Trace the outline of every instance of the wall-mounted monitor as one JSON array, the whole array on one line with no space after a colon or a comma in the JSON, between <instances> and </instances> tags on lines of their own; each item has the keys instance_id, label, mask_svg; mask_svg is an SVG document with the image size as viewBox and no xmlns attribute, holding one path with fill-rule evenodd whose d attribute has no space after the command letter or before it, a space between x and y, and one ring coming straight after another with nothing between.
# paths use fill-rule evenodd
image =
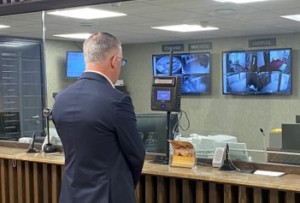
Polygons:
<instances>
[{"instance_id":1,"label":"wall-mounted monitor","mask_svg":"<svg viewBox=\"0 0 300 203\"><path fill-rule=\"evenodd\" d=\"M210 84L210 68L210 62L211 64L210 53L205 53L187 53L173 54L172 66L173 68L172 72L172 76L181 77L182 81L182 95L190 95L209 94L211 89ZM169 76L170 64L170 56L167 54L158 54L152 56L152 62L153 76Z\"/></svg>"},{"instance_id":2,"label":"wall-mounted monitor","mask_svg":"<svg viewBox=\"0 0 300 203\"><path fill-rule=\"evenodd\" d=\"M279 49L249 50L245 51L228 51L222 53L223 90L223 94L250 95L272 94L279 95L287 95L292 94L292 48L281 48Z\"/></svg>"},{"instance_id":3,"label":"wall-mounted monitor","mask_svg":"<svg viewBox=\"0 0 300 203\"><path fill-rule=\"evenodd\" d=\"M84 71L85 69L84 57L83 52L79 51L68 51L66 54L66 77L69 78L79 78Z\"/></svg>"}]
</instances>

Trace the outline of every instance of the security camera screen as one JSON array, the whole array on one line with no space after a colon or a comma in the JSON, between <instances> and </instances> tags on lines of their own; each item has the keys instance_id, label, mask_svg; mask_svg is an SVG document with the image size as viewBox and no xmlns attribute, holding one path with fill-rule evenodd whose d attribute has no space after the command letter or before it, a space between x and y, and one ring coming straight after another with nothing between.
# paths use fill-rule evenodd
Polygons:
<instances>
[{"instance_id":1,"label":"security camera screen","mask_svg":"<svg viewBox=\"0 0 300 203\"><path fill-rule=\"evenodd\" d=\"M264 94L292 94L292 50L288 48L286 49L277 49L242 51L237 51L223 52L222 68L223 72L223 94L257 95Z\"/></svg>"},{"instance_id":2,"label":"security camera screen","mask_svg":"<svg viewBox=\"0 0 300 203\"><path fill-rule=\"evenodd\" d=\"M205 94L210 94L210 53L182 53L180 54L174 54L170 62L170 56L165 54L163 55L152 55L153 76L174 76L181 77L182 81L182 95ZM170 65L172 62L172 72L170 66Z\"/></svg>"}]
</instances>

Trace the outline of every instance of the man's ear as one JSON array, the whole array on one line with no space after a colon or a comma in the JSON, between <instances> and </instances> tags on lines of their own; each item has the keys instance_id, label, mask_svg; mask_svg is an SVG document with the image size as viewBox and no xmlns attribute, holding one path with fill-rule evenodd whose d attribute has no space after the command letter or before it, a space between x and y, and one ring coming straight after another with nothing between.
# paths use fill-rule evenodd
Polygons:
<instances>
[{"instance_id":1,"label":"man's ear","mask_svg":"<svg viewBox=\"0 0 300 203\"><path fill-rule=\"evenodd\" d=\"M112 68L115 69L118 65L118 61L116 56L112 56L110 60Z\"/></svg>"}]
</instances>

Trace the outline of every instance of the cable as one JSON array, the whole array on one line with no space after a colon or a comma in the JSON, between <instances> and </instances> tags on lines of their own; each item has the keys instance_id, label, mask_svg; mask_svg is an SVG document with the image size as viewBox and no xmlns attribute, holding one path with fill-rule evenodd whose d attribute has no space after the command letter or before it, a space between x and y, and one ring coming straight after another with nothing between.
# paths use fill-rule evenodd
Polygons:
<instances>
[{"instance_id":1,"label":"cable","mask_svg":"<svg viewBox=\"0 0 300 203\"><path fill-rule=\"evenodd\" d=\"M241 172L241 170L233 164L233 162L230 156L229 151L228 153L228 159L234 168L239 172Z\"/></svg>"},{"instance_id":2,"label":"cable","mask_svg":"<svg viewBox=\"0 0 300 203\"><path fill-rule=\"evenodd\" d=\"M184 131L187 131L190 127L190 122L186 112L183 110L181 110L179 116L180 114L179 119L179 128ZM182 112L184 114L187 121L187 127L185 128L183 128L181 124Z\"/></svg>"},{"instance_id":3,"label":"cable","mask_svg":"<svg viewBox=\"0 0 300 203\"><path fill-rule=\"evenodd\" d=\"M178 114L180 113L177 113L177 118L178 118L176 122L173 127L172 132L173 136L174 135L178 132L179 121L179 117ZM174 138L175 138L175 137L174 136Z\"/></svg>"},{"instance_id":4,"label":"cable","mask_svg":"<svg viewBox=\"0 0 300 203\"><path fill-rule=\"evenodd\" d=\"M177 121L174 125L172 129L172 134L175 135L179 132L178 129L179 127L182 131L186 131L188 130L190 126L190 122L186 112L182 110L177 114L178 118ZM187 126L186 128L182 127L181 123L182 115L183 114L184 114L187 121Z\"/></svg>"}]
</instances>

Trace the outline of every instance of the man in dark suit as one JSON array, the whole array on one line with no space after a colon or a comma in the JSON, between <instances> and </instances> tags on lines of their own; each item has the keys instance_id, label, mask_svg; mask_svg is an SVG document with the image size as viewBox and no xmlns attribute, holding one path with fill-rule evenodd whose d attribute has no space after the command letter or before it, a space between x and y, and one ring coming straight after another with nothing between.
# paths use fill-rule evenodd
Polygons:
<instances>
[{"instance_id":1,"label":"man in dark suit","mask_svg":"<svg viewBox=\"0 0 300 203\"><path fill-rule=\"evenodd\" d=\"M136 123L136 118L131 99L128 95L115 89L114 85L119 76L121 67L124 63L121 45L121 42L113 35L106 33L95 33L85 41L83 47L86 69L80 79L57 95L56 99L52 112L52 118L63 145L65 156L65 166L59 203L135 203L135 187L139 180L144 161L145 151L142 141L139 136Z\"/></svg>"}]
</instances>

